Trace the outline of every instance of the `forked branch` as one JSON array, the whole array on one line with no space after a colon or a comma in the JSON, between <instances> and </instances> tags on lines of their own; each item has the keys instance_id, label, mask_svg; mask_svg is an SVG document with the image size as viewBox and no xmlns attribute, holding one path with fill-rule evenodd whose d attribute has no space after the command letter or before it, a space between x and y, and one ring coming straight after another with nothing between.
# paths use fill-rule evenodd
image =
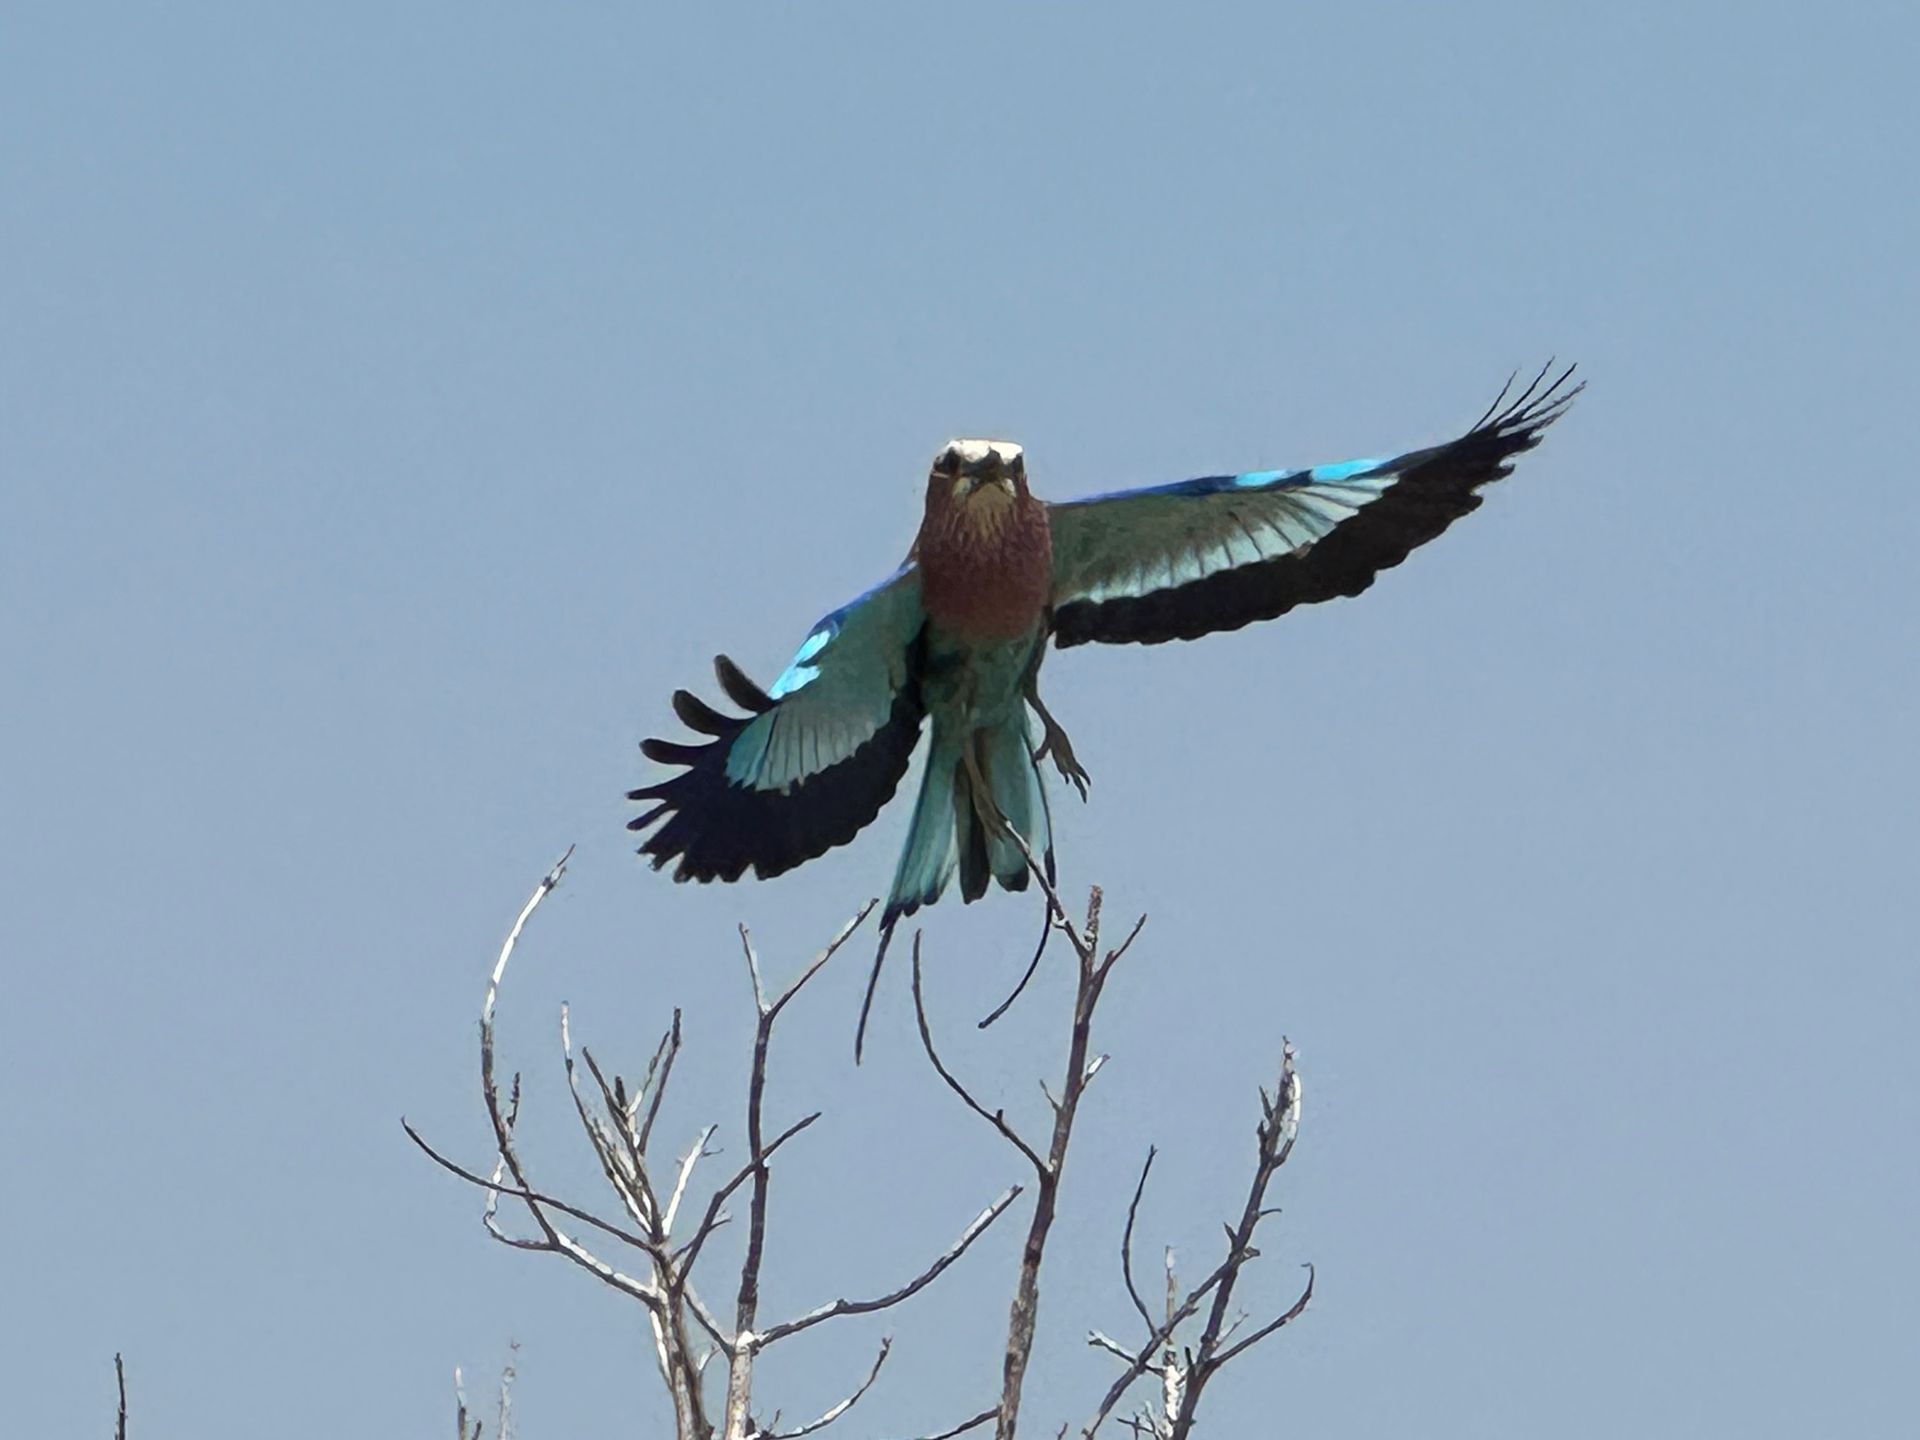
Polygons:
<instances>
[{"instance_id":1,"label":"forked branch","mask_svg":"<svg viewBox=\"0 0 1920 1440\"><path fill-rule=\"evenodd\" d=\"M608 1072L584 1046L576 1063L569 1013L562 1006L559 1048L576 1117L624 1217L618 1221L534 1185L517 1143L521 1088L516 1074L504 1097L496 1072L495 1022L507 967L535 909L564 877L566 855L542 879L517 916L489 976L480 1021L480 1082L496 1151L490 1174L460 1163L437 1150L403 1117L406 1135L438 1165L484 1192L483 1222L493 1238L511 1248L556 1253L644 1307L656 1364L673 1403L677 1440L792 1440L819 1432L845 1415L875 1384L892 1345L886 1338L864 1380L842 1400L808 1424L786 1431L758 1425L753 1414L754 1360L773 1343L837 1318L892 1310L929 1286L964 1255L1022 1193L1014 1186L980 1212L953 1243L907 1283L875 1299L835 1299L789 1321L758 1329L759 1288L769 1249L771 1166L784 1147L821 1117L812 1111L768 1135L768 1062L777 1021L875 907L865 907L786 987L771 997L749 934L740 930L757 1021L747 1075L746 1161L694 1203L699 1219L684 1237L677 1225L699 1161L710 1156L715 1126L707 1125L670 1169L658 1166L651 1145L683 1039L679 1011L652 1052L637 1087ZM745 1192L747 1232L730 1324L724 1324L698 1295L692 1276L710 1237L728 1221L727 1202ZM632 1270L617 1268L562 1226L562 1221L627 1248ZM704 1376L715 1357L725 1360L725 1390L717 1422L711 1418ZM495 1213L503 1196L524 1208L534 1233L511 1235ZM461 1399L462 1437L477 1436L478 1421L470 1423Z\"/></svg>"},{"instance_id":2,"label":"forked branch","mask_svg":"<svg viewBox=\"0 0 1920 1440\"><path fill-rule=\"evenodd\" d=\"M1147 1340L1133 1351L1097 1331L1089 1336L1089 1344L1115 1355L1125 1367L1080 1433L1090 1440L1136 1382L1151 1373L1160 1383L1158 1400L1123 1421L1137 1434L1159 1440L1188 1440L1204 1389L1225 1365L1305 1312L1313 1293L1313 1268L1301 1293L1287 1310L1238 1340L1233 1338L1246 1316L1231 1319L1234 1292L1244 1267L1260 1255L1253 1239L1260 1222L1278 1211L1265 1202L1272 1179L1289 1158L1298 1132L1301 1092L1292 1045L1284 1041L1280 1077L1272 1096L1262 1089L1254 1172L1238 1221L1227 1227L1228 1253L1203 1282L1181 1295L1170 1250L1168 1254L1165 1317L1154 1323L1134 1280L1133 1242L1138 1209L1155 1154L1150 1150L1128 1210L1121 1246L1121 1268L1130 1299L1148 1331ZM1176 1332L1205 1305L1207 1314L1197 1344L1177 1346Z\"/></svg>"}]
</instances>

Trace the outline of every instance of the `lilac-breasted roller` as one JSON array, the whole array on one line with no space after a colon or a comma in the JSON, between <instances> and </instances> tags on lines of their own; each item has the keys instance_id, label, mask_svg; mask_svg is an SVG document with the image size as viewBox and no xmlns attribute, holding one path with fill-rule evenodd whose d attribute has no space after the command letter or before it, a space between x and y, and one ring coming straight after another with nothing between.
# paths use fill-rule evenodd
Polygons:
<instances>
[{"instance_id":1,"label":"lilac-breasted roller","mask_svg":"<svg viewBox=\"0 0 1920 1440\"><path fill-rule=\"evenodd\" d=\"M1031 495L1022 448L1006 440L953 440L933 460L918 538L893 576L818 622L772 687L763 690L723 655L715 663L721 689L746 715L725 715L683 689L672 696L679 719L708 739L690 744L649 738L641 747L649 758L685 769L628 797L653 804L629 828L650 830L640 852L682 881L775 876L854 838L895 792L926 722L932 728L924 775L882 918L882 950L900 918L938 900L957 871L964 901L979 899L994 881L1015 892L1028 886L1027 860L1006 833L1015 830L1051 875L1053 858L1048 805L1038 765L1048 757L1085 798L1087 776L1036 687L1049 640L1062 649L1092 641L1152 644L1238 628L1312 602L1356 594L1480 503L1479 488L1505 475L1579 392L1570 368L1549 381L1546 369L1511 402L1508 388L1466 433L1444 444L1387 458L1212 476L1052 504Z\"/></svg>"}]
</instances>

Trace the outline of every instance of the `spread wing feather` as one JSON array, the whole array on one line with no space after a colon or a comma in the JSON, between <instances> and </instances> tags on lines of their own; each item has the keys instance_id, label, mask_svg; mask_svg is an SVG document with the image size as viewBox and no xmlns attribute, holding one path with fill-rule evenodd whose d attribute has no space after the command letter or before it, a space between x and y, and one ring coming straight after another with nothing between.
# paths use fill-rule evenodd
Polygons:
<instances>
[{"instance_id":1,"label":"spread wing feather","mask_svg":"<svg viewBox=\"0 0 1920 1440\"><path fill-rule=\"evenodd\" d=\"M715 661L720 688L746 715L728 715L683 689L672 696L675 712L688 729L709 739L691 743L649 738L641 750L656 762L684 767L680 774L630 792L629 799L653 803L628 829L651 832L639 849L658 869L676 860L676 880L736 880L750 868L762 879L777 875L852 839L891 797L908 764L925 714L918 681L923 615L918 572L912 566L818 622L774 685L764 691L723 655Z\"/></svg>"},{"instance_id":2,"label":"spread wing feather","mask_svg":"<svg viewBox=\"0 0 1920 1440\"><path fill-rule=\"evenodd\" d=\"M1243 627L1303 604L1362 593L1376 577L1480 504L1479 488L1509 473L1515 456L1537 445L1541 432L1562 414L1582 386L1569 384L1572 366L1548 382L1549 365L1511 402L1508 386L1467 434L1445 444L1392 458L1356 460L1304 469L1212 476L1051 506L1054 565L1054 634L1061 647L1096 641L1155 643Z\"/></svg>"}]
</instances>

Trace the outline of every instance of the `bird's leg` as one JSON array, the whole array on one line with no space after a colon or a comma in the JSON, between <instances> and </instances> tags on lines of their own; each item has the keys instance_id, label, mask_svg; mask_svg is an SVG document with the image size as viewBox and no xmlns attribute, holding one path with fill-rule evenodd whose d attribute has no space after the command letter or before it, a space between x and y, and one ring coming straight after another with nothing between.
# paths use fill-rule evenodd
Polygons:
<instances>
[{"instance_id":1,"label":"bird's leg","mask_svg":"<svg viewBox=\"0 0 1920 1440\"><path fill-rule=\"evenodd\" d=\"M1067 734L1051 714L1038 694L1037 685L1029 684L1026 690L1026 699L1043 724L1043 741L1034 753L1035 760L1051 757L1061 776L1075 786L1084 802L1087 798L1091 777L1078 762Z\"/></svg>"},{"instance_id":2,"label":"bird's leg","mask_svg":"<svg viewBox=\"0 0 1920 1440\"><path fill-rule=\"evenodd\" d=\"M972 796L975 811L991 830L1008 832L1012 828L994 799L978 754L979 732L975 731L962 748L962 758Z\"/></svg>"}]
</instances>

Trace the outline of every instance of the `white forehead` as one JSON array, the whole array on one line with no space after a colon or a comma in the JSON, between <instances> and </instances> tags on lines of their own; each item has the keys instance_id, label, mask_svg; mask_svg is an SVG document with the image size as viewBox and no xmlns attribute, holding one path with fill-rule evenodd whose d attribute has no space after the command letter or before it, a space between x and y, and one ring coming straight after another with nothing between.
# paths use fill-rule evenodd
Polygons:
<instances>
[{"instance_id":1,"label":"white forehead","mask_svg":"<svg viewBox=\"0 0 1920 1440\"><path fill-rule=\"evenodd\" d=\"M1002 439L959 438L949 441L943 453L953 454L964 464L977 464L997 453L1003 463L1009 464L1023 453L1021 446L1011 441Z\"/></svg>"}]
</instances>

